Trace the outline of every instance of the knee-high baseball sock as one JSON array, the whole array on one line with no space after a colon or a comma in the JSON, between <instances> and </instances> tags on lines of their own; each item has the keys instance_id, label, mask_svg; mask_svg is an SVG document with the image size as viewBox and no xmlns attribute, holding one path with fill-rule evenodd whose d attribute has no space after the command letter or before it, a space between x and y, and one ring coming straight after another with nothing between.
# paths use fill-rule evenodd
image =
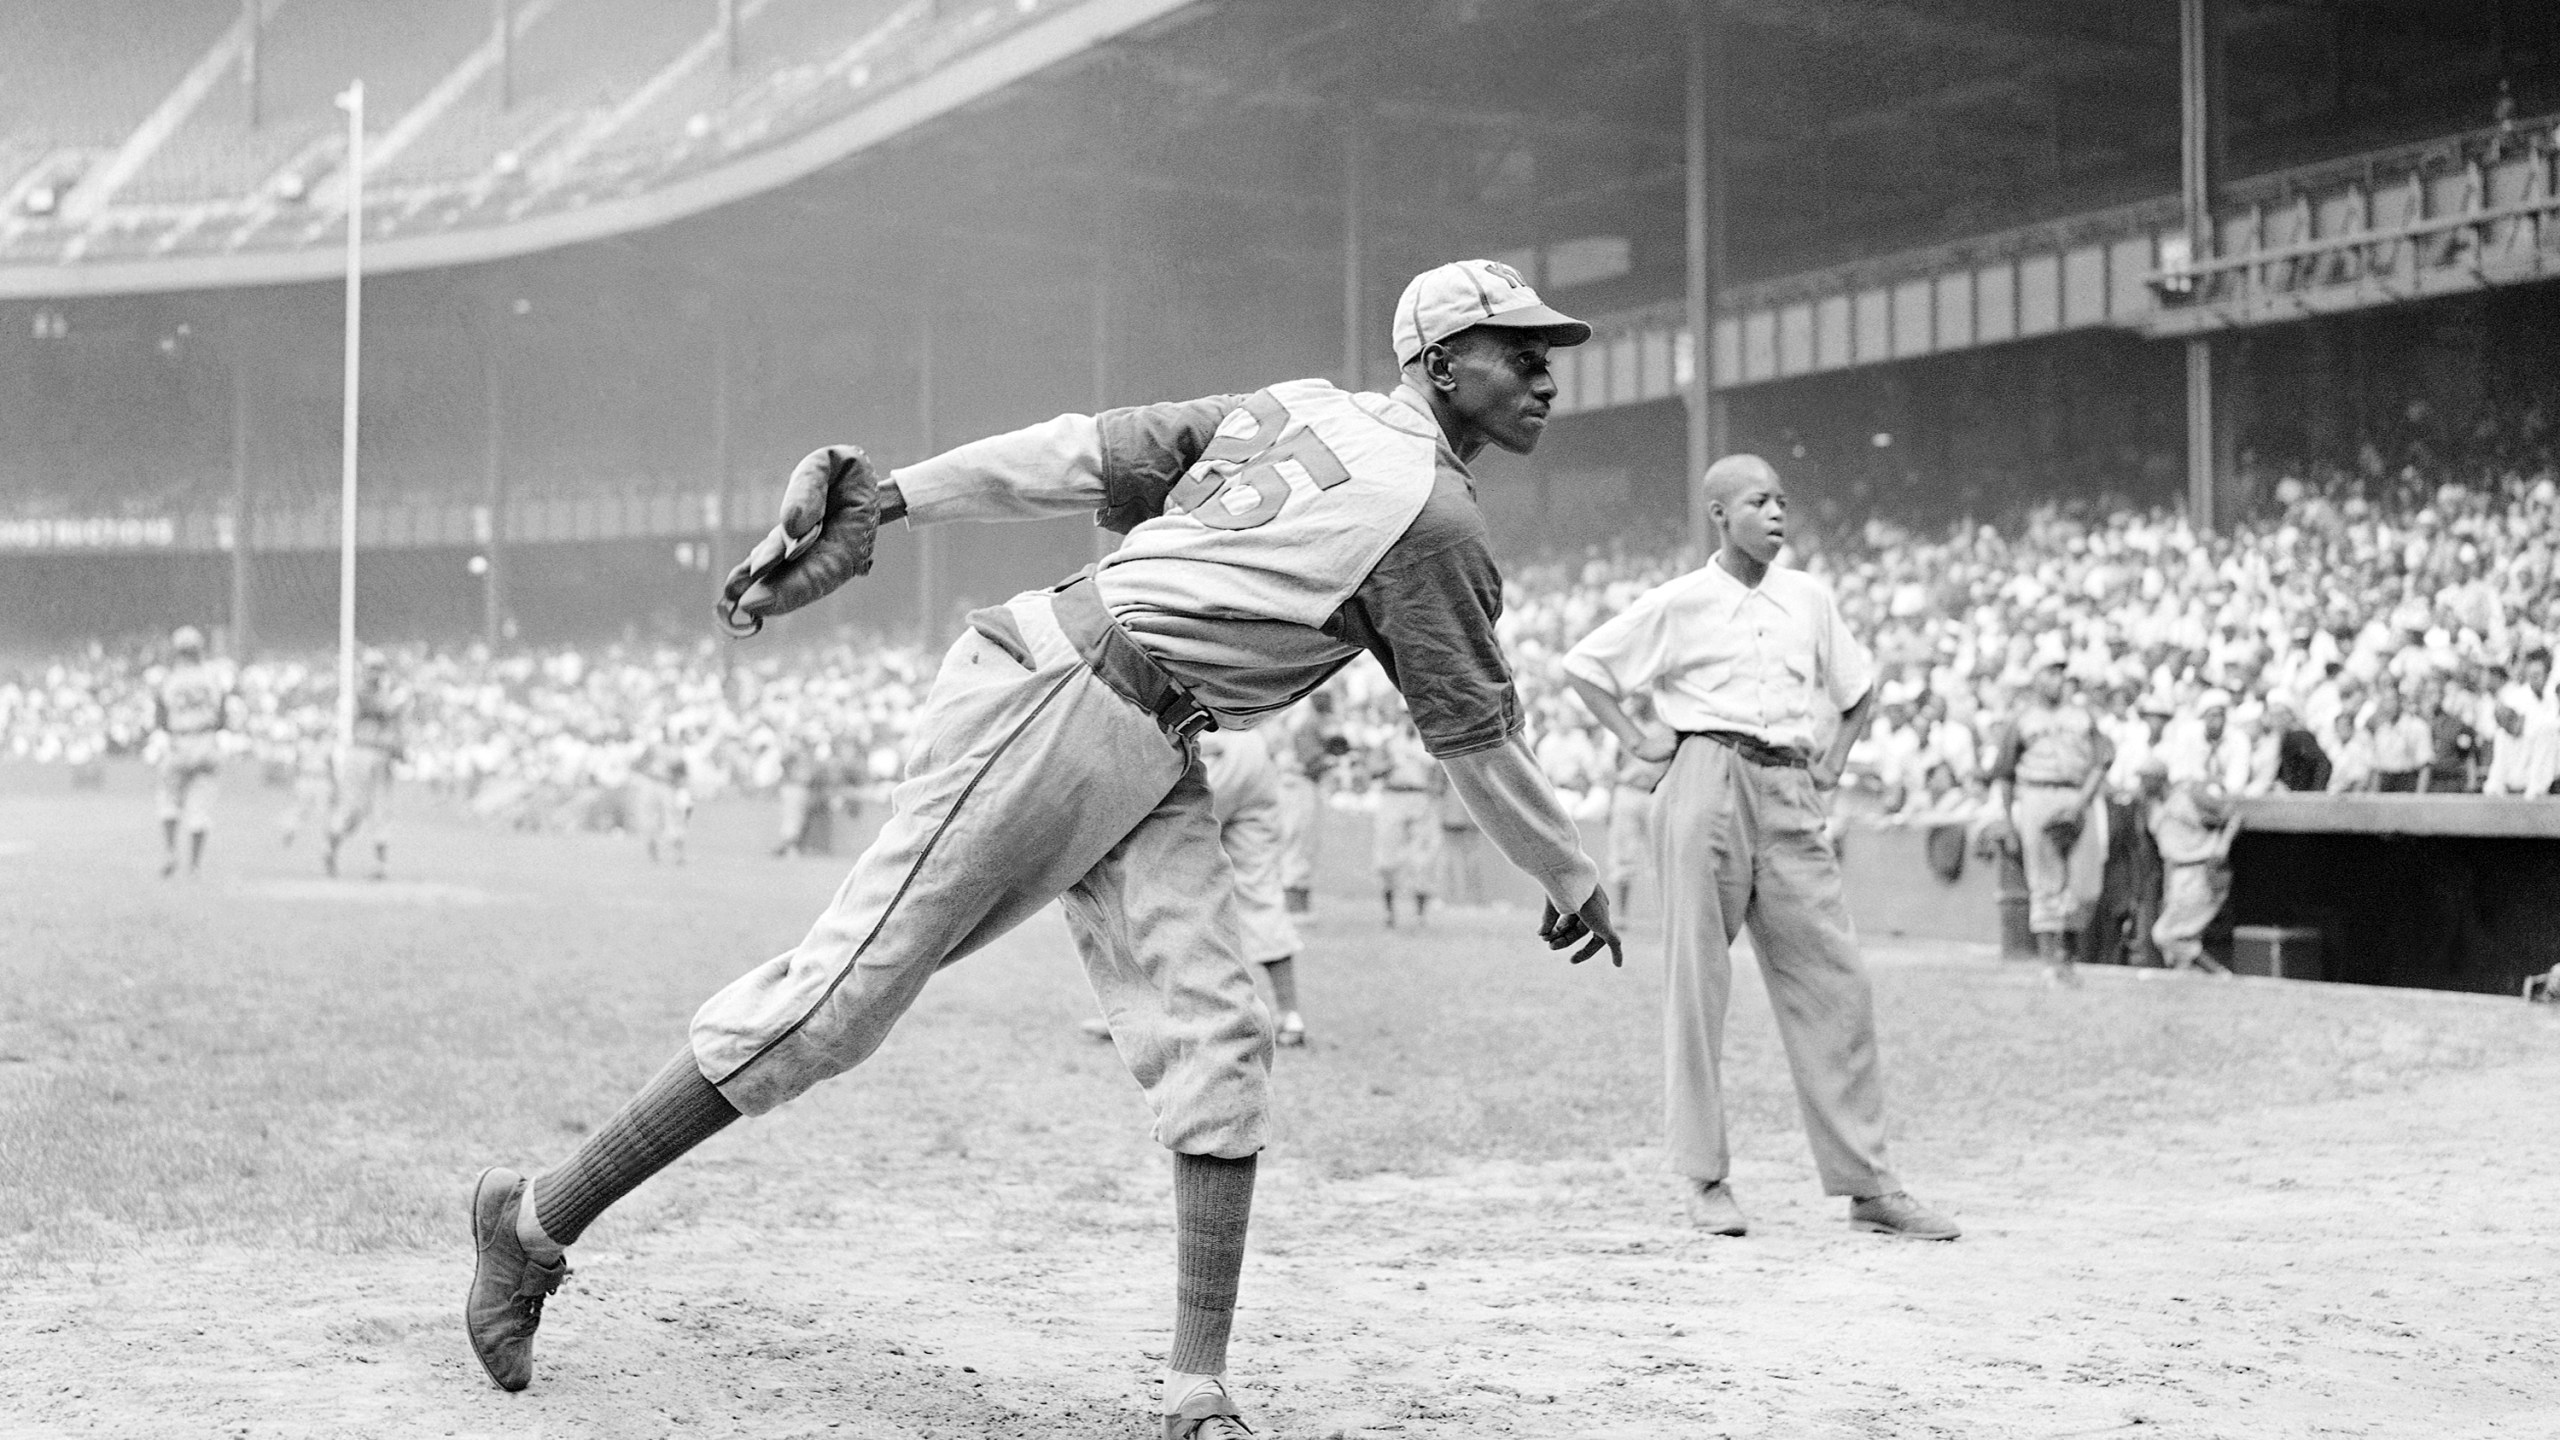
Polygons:
<instances>
[{"instance_id":1,"label":"knee-high baseball sock","mask_svg":"<svg viewBox=\"0 0 2560 1440\"><path fill-rule=\"evenodd\" d=\"M575 1242L597 1216L653 1174L740 1116L738 1112L702 1074L689 1046L672 1058L644 1089L594 1132L568 1160L539 1175L528 1190L534 1224L542 1236L563 1247Z\"/></svg>"},{"instance_id":2,"label":"knee-high baseball sock","mask_svg":"<svg viewBox=\"0 0 2560 1440\"><path fill-rule=\"evenodd\" d=\"M1237 1159L1175 1154L1175 1201L1177 1228L1177 1307L1173 1344L1166 1364L1170 1371L1192 1375L1223 1374L1243 1258L1257 1163L1255 1155Z\"/></svg>"}]
</instances>

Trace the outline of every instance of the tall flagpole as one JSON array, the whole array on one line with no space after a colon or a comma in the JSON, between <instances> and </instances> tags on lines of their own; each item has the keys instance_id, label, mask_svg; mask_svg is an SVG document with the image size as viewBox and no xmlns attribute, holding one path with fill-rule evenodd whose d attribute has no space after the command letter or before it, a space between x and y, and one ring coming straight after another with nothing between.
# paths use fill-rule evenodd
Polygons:
<instances>
[{"instance_id":1,"label":"tall flagpole","mask_svg":"<svg viewBox=\"0 0 2560 1440\"><path fill-rule=\"evenodd\" d=\"M361 248L364 184L364 86L358 78L335 101L349 116L345 173L347 198L343 386L340 589L339 599L338 740L341 755L352 747L356 696L355 601L358 482L359 393L361 337Z\"/></svg>"}]
</instances>

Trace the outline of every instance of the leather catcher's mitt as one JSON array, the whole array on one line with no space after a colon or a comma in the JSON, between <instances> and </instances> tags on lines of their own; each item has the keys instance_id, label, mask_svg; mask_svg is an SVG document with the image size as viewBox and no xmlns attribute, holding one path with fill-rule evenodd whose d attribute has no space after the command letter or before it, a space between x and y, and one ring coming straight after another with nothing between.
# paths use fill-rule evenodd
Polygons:
<instances>
[{"instance_id":1,"label":"leather catcher's mitt","mask_svg":"<svg viewBox=\"0 0 2560 1440\"><path fill-rule=\"evenodd\" d=\"M757 634L765 616L784 614L802 608L870 570L879 518L878 473L859 446L835 445L812 452L796 466L786 486L780 521L727 576L714 609L729 634L741 638Z\"/></svg>"}]
</instances>

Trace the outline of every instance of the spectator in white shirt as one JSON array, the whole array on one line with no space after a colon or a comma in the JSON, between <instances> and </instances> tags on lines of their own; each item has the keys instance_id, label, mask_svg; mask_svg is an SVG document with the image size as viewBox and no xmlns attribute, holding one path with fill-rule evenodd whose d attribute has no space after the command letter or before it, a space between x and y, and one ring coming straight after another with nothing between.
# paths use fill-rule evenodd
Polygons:
<instances>
[{"instance_id":1,"label":"spectator in white shirt","mask_svg":"<svg viewBox=\"0 0 2560 1440\"><path fill-rule=\"evenodd\" d=\"M2555 778L2560 778L2560 724L2539 716L2530 720L2508 704L2496 704L2490 759L2483 787L2483 794L2541 798L2551 793Z\"/></svg>"},{"instance_id":2,"label":"spectator in white shirt","mask_svg":"<svg viewBox=\"0 0 2560 1440\"><path fill-rule=\"evenodd\" d=\"M2373 769L2371 788L2385 792L2415 793L2419 788L2420 775L2431 759L2434 749L2432 732L2426 721L2407 711L2398 688L2387 683L2377 687L2373 710L2365 726Z\"/></svg>"},{"instance_id":3,"label":"spectator in white shirt","mask_svg":"<svg viewBox=\"0 0 2560 1440\"><path fill-rule=\"evenodd\" d=\"M2336 794L2370 789L2373 775L2372 749L2368 737L2350 712L2342 710L2332 719L2331 730L2323 740L2332 766L2328 789L2329 793Z\"/></svg>"}]
</instances>

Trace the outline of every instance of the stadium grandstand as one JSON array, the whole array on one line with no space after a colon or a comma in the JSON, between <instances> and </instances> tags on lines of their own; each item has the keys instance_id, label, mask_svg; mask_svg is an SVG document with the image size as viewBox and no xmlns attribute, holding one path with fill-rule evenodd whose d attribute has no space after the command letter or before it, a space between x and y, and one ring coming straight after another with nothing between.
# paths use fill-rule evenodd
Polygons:
<instances>
[{"instance_id":1,"label":"stadium grandstand","mask_svg":"<svg viewBox=\"0 0 2560 1440\"><path fill-rule=\"evenodd\" d=\"M2039 634L2060 634L2118 722L2225 693L2254 730L2278 699L2347 730L2314 737L2342 754L2390 687L2480 742L2429 761L2479 789L2507 715L2560 766L2560 714L2527 658L2560 638L2551 538L2560 452L2560 9L2516 0L1200 0L100 0L0 16L0 647L118 674L117 647L188 621L285 674L336 618L343 243L360 186L366 261L357 627L369 642L500 651L624 642L637 669L694 692L714 579L768 522L781 475L809 447L849 437L893 463L1057 412L1247 388L1295 374L1390 384L1386 312L1410 273L1457 255L1505 259L1597 333L1556 358L1557 418L1537 454L1483 462L1479 495L1515 579L1514 628L1543 759L1604 805L1608 757L1542 665L1707 537L1695 479L1716 453L1768 454L1816 524L1797 535L1908 687L1956 713L1891 721L1896 744L1997 712ZM888 538L873 580L777 630L826 647L827 676L900 675L969 608L1093 559L1095 531L1063 522ZM361 78L368 101L362 175L350 174L340 91ZM1883 810L1919 803L1924 773L1867 767ZM899 719L866 710L855 753L893 749Z\"/></svg>"},{"instance_id":2,"label":"stadium grandstand","mask_svg":"<svg viewBox=\"0 0 2560 1440\"><path fill-rule=\"evenodd\" d=\"M2554 175L2560 20L2532 4L2129 0L2068 7L1976 0L1181 3L1177 0L699 0L438 0L394 7L299 0L110 0L14 11L0 50L0 395L11 421L0 476L12 644L215 615L279 640L318 632L333 609L338 289L350 183L337 92L359 77L368 91L364 610L382 634L569 633L697 611L707 568L761 522L780 466L819 437L856 434L892 457L1040 414L1309 372L1381 380L1385 306L1411 269L1458 251L1507 257L1601 328L1559 366L1561 422L1535 462L1491 466L1486 499L1506 537L1534 553L1679 527L1701 454L1746 446L1779 452L1828 517L1991 518L2047 497L2183 504L2208 528L2248 513L2286 461L2346 455L2415 400L2447 418L2524 405L2513 377L2546 373ZM902 546L866 614L904 626L1090 552L1062 525L941 553Z\"/></svg>"}]
</instances>

